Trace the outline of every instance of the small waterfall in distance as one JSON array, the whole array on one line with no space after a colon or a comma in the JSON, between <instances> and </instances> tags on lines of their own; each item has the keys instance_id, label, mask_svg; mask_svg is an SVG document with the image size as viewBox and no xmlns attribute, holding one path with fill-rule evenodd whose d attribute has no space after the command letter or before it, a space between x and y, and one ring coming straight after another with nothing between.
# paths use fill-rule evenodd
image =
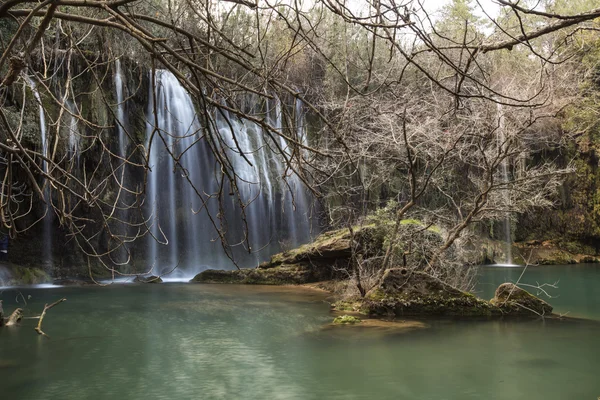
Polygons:
<instances>
[{"instance_id":1,"label":"small waterfall in distance","mask_svg":"<svg viewBox=\"0 0 600 400\"><path fill-rule=\"evenodd\" d=\"M223 182L224 197L220 210L217 195L222 179L218 165L203 135L204 131L197 116L190 96L172 73L165 70L156 70L156 107L158 126L154 126L154 106L151 92L147 117L147 146L151 145L146 204L147 212L153 216L150 232L156 238L163 242L163 232L169 244L158 243L150 235L147 240L149 262L155 265L154 273L163 273L179 265L173 275L186 279L207 268L231 269L235 266L224 253L219 237L213 225L221 226L235 260L242 267L253 267L280 249L283 241L289 248L308 241L310 237L309 207L311 200L295 174L285 170L284 161L272 151L276 144L258 125L230 114L217 111L213 122L221 140L221 151L228 156L238 176L239 198L228 181ZM267 103L267 118L276 129L283 129L281 101ZM244 204L251 252L242 245L246 239L240 202ZM275 137L280 147L291 156L291 148L283 138ZM297 133L298 139L306 143L306 132L302 123ZM295 119L301 118L302 104L295 104ZM167 150L180 159L180 165L176 165Z\"/></svg>"},{"instance_id":2,"label":"small waterfall in distance","mask_svg":"<svg viewBox=\"0 0 600 400\"><path fill-rule=\"evenodd\" d=\"M75 157L75 167L79 169L80 161L80 143L81 139L79 130L78 125L78 120L75 115L78 113L76 105L71 101L67 100L65 105L70 113L68 117L69 120L68 125L68 151L71 157Z\"/></svg>"},{"instance_id":3,"label":"small waterfall in distance","mask_svg":"<svg viewBox=\"0 0 600 400\"><path fill-rule=\"evenodd\" d=\"M43 263L50 268L53 266L53 260L52 249L53 245L52 224L52 216L51 199L50 186L48 182L45 182L43 191L46 202L45 210L46 214L42 221L42 241L43 239L42 248ZM41 138L41 153L44 157L48 157L48 148L46 132L46 122L45 113L39 92L35 83L29 76L26 79L38 104L39 112L39 118ZM44 173L48 173L48 166L47 162L44 158L42 161L42 169Z\"/></svg>"},{"instance_id":4,"label":"small waterfall in distance","mask_svg":"<svg viewBox=\"0 0 600 400\"><path fill-rule=\"evenodd\" d=\"M117 104L117 120L121 123L117 123L119 156L126 158L126 145L127 137L123 125L127 122L125 121L124 88L124 83L120 60L118 58L115 62L115 67L114 82Z\"/></svg>"},{"instance_id":5,"label":"small waterfall in distance","mask_svg":"<svg viewBox=\"0 0 600 400\"><path fill-rule=\"evenodd\" d=\"M130 187L129 176L129 169L127 164L124 160L128 159L127 149L128 139L125 129L127 122L126 114L125 81L120 60L116 59L114 64L115 70L113 78L116 100L116 119L115 123L117 134L117 155L123 159L115 158L115 178L120 181L123 188L119 194L119 199L117 203L118 208L116 212L119 220L128 221L128 210L133 201L132 197L125 189ZM129 257L127 247L124 243L116 243L119 247L115 252L111 254L111 258L115 261L124 263L127 262ZM115 232L127 237L130 230L126 224L118 228L113 228Z\"/></svg>"},{"instance_id":6,"label":"small waterfall in distance","mask_svg":"<svg viewBox=\"0 0 600 400\"><path fill-rule=\"evenodd\" d=\"M504 235L505 247L505 261L500 265L513 266L512 251L512 244L511 223L510 214L507 213L506 217L502 219L502 226ZM498 145L501 150L504 145L506 141L505 122L502 104L498 103L497 105L498 119ZM500 165L500 170L502 177L502 182L506 183L510 181L508 159L505 158ZM506 205L510 205L510 193L508 189L504 189L502 192L503 200Z\"/></svg>"}]
</instances>

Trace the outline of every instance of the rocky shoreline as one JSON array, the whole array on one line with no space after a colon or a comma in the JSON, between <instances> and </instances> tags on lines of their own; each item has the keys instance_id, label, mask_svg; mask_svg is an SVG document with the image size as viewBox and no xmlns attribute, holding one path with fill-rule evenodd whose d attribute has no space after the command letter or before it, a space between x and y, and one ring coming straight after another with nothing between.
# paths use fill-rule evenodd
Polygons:
<instances>
[{"instance_id":1,"label":"rocky shoreline","mask_svg":"<svg viewBox=\"0 0 600 400\"><path fill-rule=\"evenodd\" d=\"M424 272L403 268L391 268L386 270L377 286L364 296L335 301L331 306L334 311L357 313L376 318L392 318L408 316L449 316L494 317L512 316L525 317L552 317L552 306L511 283L502 284L496 291L495 297L489 301L478 298L470 293L459 290ZM265 262L256 268L227 271L209 269L195 276L190 282L205 284L260 284L265 285L308 284L328 290L333 286L331 282L340 278L337 273L350 263L351 247L349 232L335 231L319 236L314 242L290 251L274 255L269 262ZM368 238L369 227L365 227L357 234Z\"/></svg>"},{"instance_id":2,"label":"rocky shoreline","mask_svg":"<svg viewBox=\"0 0 600 400\"><path fill-rule=\"evenodd\" d=\"M407 268L389 268L384 273L376 286L363 296L341 297L332 302L332 311L344 313L354 313L374 318L395 318L409 316L441 316L496 317L512 316L523 317L553 317L552 306L511 283L505 283L499 286L493 299L487 301L453 287L424 272ZM351 235L348 230L331 231L319 235L315 241L292 250L277 254L255 268L232 270L220 270L208 269L195 276L189 283L207 284L290 285L304 285L334 293L349 275L343 271L350 271L353 245L356 250L357 243L362 254L369 256L370 249L382 247L382 239L376 235L377 229L372 225L366 225L354 230ZM52 280L45 274L16 266L15 271L26 278L23 283L29 284L44 283ZM57 285L86 285L96 283L88 278L54 280ZM141 275L131 279L136 284L162 283L161 277ZM537 252L540 257L556 250L547 243L532 243L528 244L529 248L543 247L545 252Z\"/></svg>"}]
</instances>

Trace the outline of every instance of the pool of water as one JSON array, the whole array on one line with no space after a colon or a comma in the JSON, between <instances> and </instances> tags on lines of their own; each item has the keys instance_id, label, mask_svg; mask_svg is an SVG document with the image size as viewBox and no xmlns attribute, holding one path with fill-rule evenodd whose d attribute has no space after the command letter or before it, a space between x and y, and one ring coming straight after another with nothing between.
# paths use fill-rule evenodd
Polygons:
<instances>
[{"instance_id":1,"label":"pool of water","mask_svg":"<svg viewBox=\"0 0 600 400\"><path fill-rule=\"evenodd\" d=\"M37 321L27 318L19 328L0 330L0 397L8 399L421 399L540 399L597 399L600 395L600 324L593 322L424 320L425 328L406 331L349 328L323 329L333 319L323 294L302 289L169 283L158 285L117 285L98 287L42 289L26 288L18 289L28 301L27 314L38 314L45 304L64 296L69 299L48 312L43 327L50 339L39 336L32 330ZM582 315L600 315L598 295L590 290L600 283L598 267L577 269L553 267L539 271L539 279L560 276L560 308ZM480 292L487 297L496 281L505 280L507 271L482 269ZM0 294L6 312L15 307L16 289L4 289Z\"/></svg>"},{"instance_id":2,"label":"pool of water","mask_svg":"<svg viewBox=\"0 0 600 400\"><path fill-rule=\"evenodd\" d=\"M489 267L480 267L478 283L475 293L486 299L491 299L496 288L503 282L518 282L523 283L523 287L547 301L554 307L554 312L576 317L592 318L600 321L600 292L598 288L600 284L600 264L580 264L576 265L538 266L511 268ZM535 288L533 286L540 286L547 294Z\"/></svg>"}]
</instances>

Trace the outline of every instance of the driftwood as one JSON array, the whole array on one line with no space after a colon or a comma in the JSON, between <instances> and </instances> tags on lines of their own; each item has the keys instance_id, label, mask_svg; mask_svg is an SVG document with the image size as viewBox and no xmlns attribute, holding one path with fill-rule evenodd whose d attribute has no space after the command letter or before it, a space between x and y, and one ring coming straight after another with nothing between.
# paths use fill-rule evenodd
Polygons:
<instances>
[{"instance_id":1,"label":"driftwood","mask_svg":"<svg viewBox=\"0 0 600 400\"><path fill-rule=\"evenodd\" d=\"M0 327L4 326L12 326L16 325L20 322L23 317L23 310L20 308L15 309L11 315L10 315L5 324L4 310L3 312L2 300L0 300ZM42 331L42 323L47 311L59 304L67 300L65 298L61 298L61 299L49 305L45 304L44 308L40 317L37 326L33 329L39 334L49 338L49 336Z\"/></svg>"},{"instance_id":2,"label":"driftwood","mask_svg":"<svg viewBox=\"0 0 600 400\"><path fill-rule=\"evenodd\" d=\"M5 326L13 326L18 324L21 320L23 316L23 310L20 308L16 308L13 312L8 319L8 321Z\"/></svg>"},{"instance_id":3,"label":"driftwood","mask_svg":"<svg viewBox=\"0 0 600 400\"><path fill-rule=\"evenodd\" d=\"M18 324L21 320L23 316L23 310L20 308L15 309L11 315L5 320L2 300L0 300L0 327L5 326L13 326Z\"/></svg>"},{"instance_id":4,"label":"driftwood","mask_svg":"<svg viewBox=\"0 0 600 400\"><path fill-rule=\"evenodd\" d=\"M55 306L67 300L66 298L63 298L49 305L45 304L43 311L39 319L38 324L35 330L37 333L46 337L49 338L49 336L44 333L41 328L42 326L43 319L47 311L54 307Z\"/></svg>"}]
</instances>

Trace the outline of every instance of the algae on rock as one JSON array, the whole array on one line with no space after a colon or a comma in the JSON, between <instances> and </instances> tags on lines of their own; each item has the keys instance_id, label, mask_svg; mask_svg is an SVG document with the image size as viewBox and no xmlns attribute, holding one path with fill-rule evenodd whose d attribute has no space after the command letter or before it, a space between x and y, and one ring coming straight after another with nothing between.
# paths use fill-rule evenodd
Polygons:
<instances>
[{"instance_id":1,"label":"algae on rock","mask_svg":"<svg viewBox=\"0 0 600 400\"><path fill-rule=\"evenodd\" d=\"M348 315L342 315L344 316L340 316L336 317L333 321L333 324L355 324L363 322L360 318Z\"/></svg>"}]
</instances>

